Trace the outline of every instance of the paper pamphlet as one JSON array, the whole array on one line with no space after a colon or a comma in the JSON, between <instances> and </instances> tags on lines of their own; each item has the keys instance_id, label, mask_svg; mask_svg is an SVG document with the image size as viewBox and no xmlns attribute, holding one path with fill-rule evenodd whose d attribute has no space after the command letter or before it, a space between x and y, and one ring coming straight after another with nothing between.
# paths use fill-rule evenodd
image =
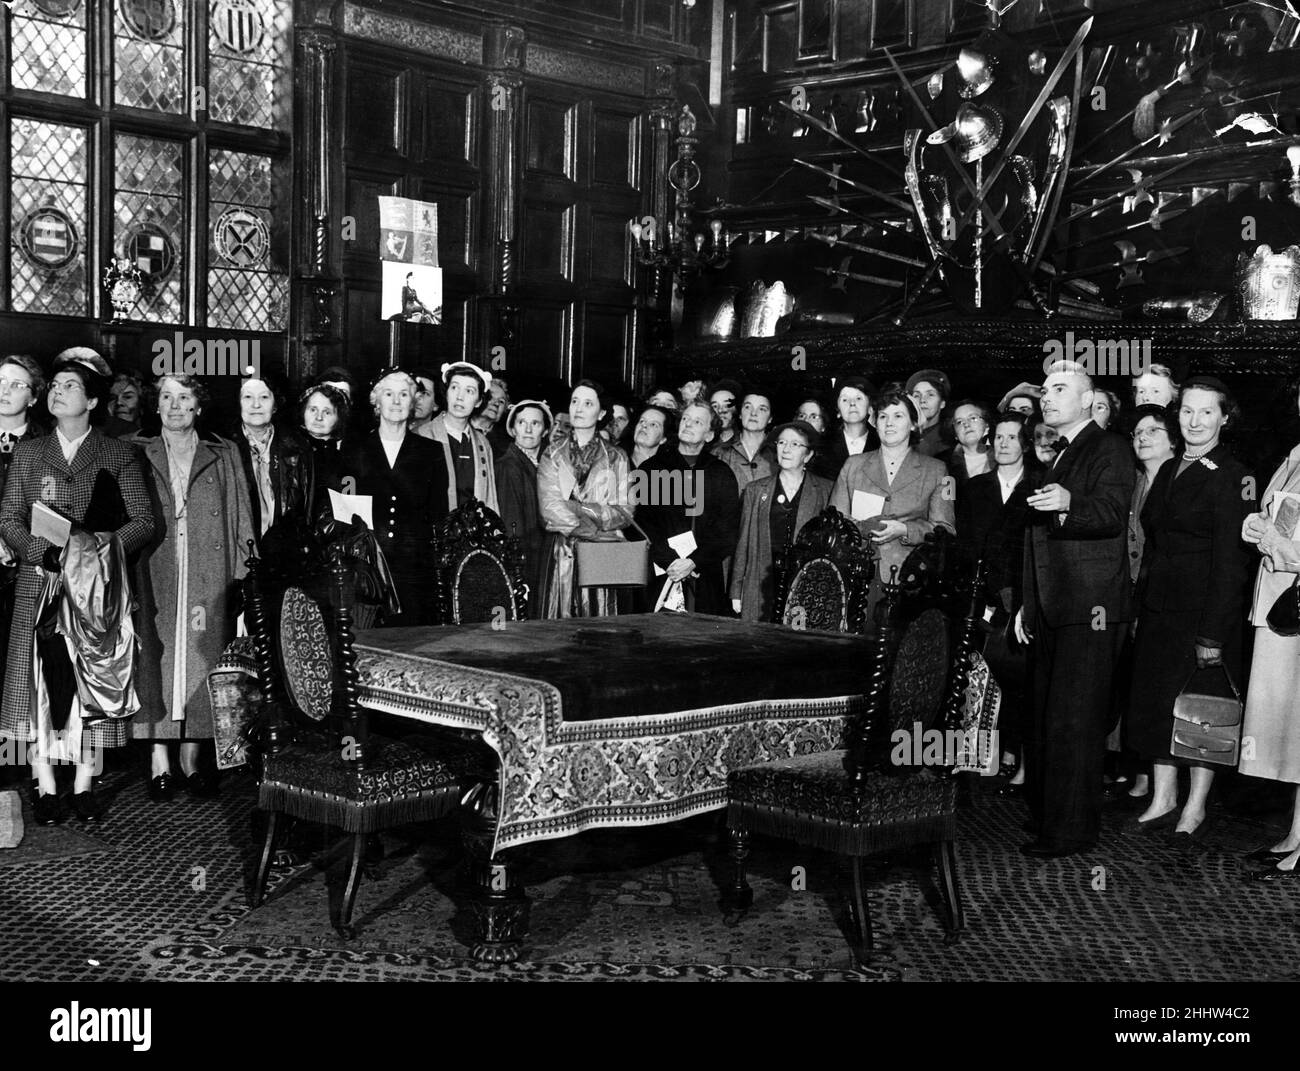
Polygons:
<instances>
[{"instance_id":1,"label":"paper pamphlet","mask_svg":"<svg viewBox=\"0 0 1300 1071\"><path fill-rule=\"evenodd\" d=\"M854 489L852 497L851 506L852 520L859 521L879 516L883 513L885 504L884 496Z\"/></svg>"},{"instance_id":2,"label":"paper pamphlet","mask_svg":"<svg viewBox=\"0 0 1300 1071\"><path fill-rule=\"evenodd\" d=\"M354 515L359 516L366 527L373 531L373 498L368 495L352 495L342 494L330 489L329 494L333 518L343 523L351 523Z\"/></svg>"},{"instance_id":3,"label":"paper pamphlet","mask_svg":"<svg viewBox=\"0 0 1300 1071\"><path fill-rule=\"evenodd\" d=\"M38 501L33 504L32 511L31 529L33 536L44 539L52 544L61 548L67 544L71 528L71 520L47 506L42 502Z\"/></svg>"}]
</instances>

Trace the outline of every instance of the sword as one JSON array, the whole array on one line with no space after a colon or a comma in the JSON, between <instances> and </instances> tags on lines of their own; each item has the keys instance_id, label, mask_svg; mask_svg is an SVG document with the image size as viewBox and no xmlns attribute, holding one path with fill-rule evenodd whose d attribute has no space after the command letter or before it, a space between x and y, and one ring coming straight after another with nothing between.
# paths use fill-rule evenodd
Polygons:
<instances>
[{"instance_id":1,"label":"sword","mask_svg":"<svg viewBox=\"0 0 1300 1071\"><path fill-rule=\"evenodd\" d=\"M812 126L816 129L838 141L862 157L894 174L897 178L902 178L901 172L883 161L873 156L864 149L849 140L829 125L809 112L794 108L787 100L780 100L779 103L798 118Z\"/></svg>"},{"instance_id":2,"label":"sword","mask_svg":"<svg viewBox=\"0 0 1300 1071\"><path fill-rule=\"evenodd\" d=\"M898 288L903 287L903 282L899 280L854 272L846 270L819 266L813 269L818 272L830 276L838 277L843 280L849 279ZM841 283L836 283L831 289L846 289ZM848 263L847 257L844 263Z\"/></svg>"},{"instance_id":3,"label":"sword","mask_svg":"<svg viewBox=\"0 0 1300 1071\"><path fill-rule=\"evenodd\" d=\"M1094 17L1088 17L1081 25L1050 75L1045 81L1012 137L1002 149L1001 159L979 188L975 189L964 169L958 165L958 171L975 198L959 219L956 230L959 234L979 210L987 210L984 203L1019 144L1027 134L1063 74L1081 48L1094 22ZM889 49L885 48L884 53L890 65L903 82L910 96L934 131L937 127ZM943 146L956 162L949 144L945 142ZM991 220L996 220L1001 213L990 213Z\"/></svg>"},{"instance_id":4,"label":"sword","mask_svg":"<svg viewBox=\"0 0 1300 1071\"><path fill-rule=\"evenodd\" d=\"M1092 245L1098 242L1116 237L1144 227L1149 226L1154 230L1159 231L1164 223L1185 213L1187 209L1179 209L1161 213L1158 209L1153 209L1147 218L1062 247L1056 251L1062 253L1074 249Z\"/></svg>"},{"instance_id":5,"label":"sword","mask_svg":"<svg viewBox=\"0 0 1300 1071\"><path fill-rule=\"evenodd\" d=\"M1081 179L1080 183L1090 182L1098 175L1117 165L1143 148L1157 141L1163 145L1182 127L1200 116L1205 111L1204 107L1195 109L1176 119L1165 119L1156 134L1132 146L1111 160L1096 167Z\"/></svg>"},{"instance_id":6,"label":"sword","mask_svg":"<svg viewBox=\"0 0 1300 1071\"><path fill-rule=\"evenodd\" d=\"M888 229L910 234L911 232L906 224L865 215L848 208L834 200L810 194L809 199L820 206L835 211L853 216L864 224L880 229Z\"/></svg>"},{"instance_id":7,"label":"sword","mask_svg":"<svg viewBox=\"0 0 1300 1071\"><path fill-rule=\"evenodd\" d=\"M911 213L915 211L914 207L891 195L859 181L847 178L811 162L795 157L795 163L853 188L881 199L907 212Z\"/></svg>"},{"instance_id":8,"label":"sword","mask_svg":"<svg viewBox=\"0 0 1300 1071\"><path fill-rule=\"evenodd\" d=\"M1173 247L1168 249L1150 251L1144 255L1131 258L1125 258L1105 264L1082 269L1058 275L1057 279L1061 281L1085 277L1116 269L1135 269L1143 265L1151 265L1164 260L1176 258L1187 252L1189 247Z\"/></svg>"},{"instance_id":9,"label":"sword","mask_svg":"<svg viewBox=\"0 0 1300 1071\"><path fill-rule=\"evenodd\" d=\"M833 247L838 245L912 266L923 268L928 267L927 263L919 259L874 248L834 236L822 234L814 231L810 236L815 239Z\"/></svg>"}]
</instances>

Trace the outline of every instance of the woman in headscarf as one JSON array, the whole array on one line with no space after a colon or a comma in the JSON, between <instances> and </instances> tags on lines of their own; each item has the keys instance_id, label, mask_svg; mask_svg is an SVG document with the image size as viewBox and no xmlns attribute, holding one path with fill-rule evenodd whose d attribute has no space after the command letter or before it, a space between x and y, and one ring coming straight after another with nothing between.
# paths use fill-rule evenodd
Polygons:
<instances>
[{"instance_id":1,"label":"woman in headscarf","mask_svg":"<svg viewBox=\"0 0 1300 1071\"><path fill-rule=\"evenodd\" d=\"M629 466L626 454L597 434L609 415L603 387L586 378L574 386L570 400L568 428L541 454L537 476L541 511L546 528L550 533L543 601L545 618L608 616L617 613L616 588L577 586L575 545L581 541L624 541L623 529L631 523L633 510L629 497Z\"/></svg>"},{"instance_id":2,"label":"woman in headscarf","mask_svg":"<svg viewBox=\"0 0 1300 1071\"><path fill-rule=\"evenodd\" d=\"M98 748L123 746L127 740L126 721L107 717L83 723L81 705L70 695L52 696L46 682L33 675L37 599L46 572L61 572L62 550L33 532L33 508L39 501L72 521L75 528L88 527L100 542L115 534L128 556L144 545L154 533L155 521L136 450L126 443L104 436L91 421L106 414L111 374L108 364L91 349L77 348L59 354L48 395L48 409L57 426L50 436L18 444L7 480L0 512L0 534L19 562L0 722L0 736L35 744L32 767L37 786L34 815L39 824L53 825L61 818L53 759L74 759L76 766L72 805L82 822L98 821L104 808L92 789ZM0 365L0 378L18 378L16 365ZM49 702L37 702L38 692L48 696Z\"/></svg>"},{"instance_id":3,"label":"woman in headscarf","mask_svg":"<svg viewBox=\"0 0 1300 1071\"><path fill-rule=\"evenodd\" d=\"M142 707L132 726L134 738L152 743L148 795L154 801L170 800L179 784L198 797L214 795L217 786L211 771L199 769L200 744L215 735L206 677L235 633L237 583L245 576L248 545L254 534L250 492L236 445L216 435L197 431L207 393L195 377L180 374L160 376L155 384L161 427L159 436L134 438L144 453L148 483L159 525L152 541L141 556L138 571L141 626L140 695ZM180 778L174 775L170 746L179 742Z\"/></svg>"}]
</instances>

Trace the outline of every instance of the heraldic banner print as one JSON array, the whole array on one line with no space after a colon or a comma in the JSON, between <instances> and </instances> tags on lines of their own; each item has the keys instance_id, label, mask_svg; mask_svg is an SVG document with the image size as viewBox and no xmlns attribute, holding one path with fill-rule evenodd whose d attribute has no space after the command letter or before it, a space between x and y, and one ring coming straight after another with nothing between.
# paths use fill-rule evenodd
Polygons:
<instances>
[{"instance_id":1,"label":"heraldic banner print","mask_svg":"<svg viewBox=\"0 0 1300 1071\"><path fill-rule=\"evenodd\" d=\"M437 254L437 204L398 197L380 196L378 200L380 217L380 256L382 264L381 316L385 319L427 324L442 323L443 282Z\"/></svg>"}]
</instances>

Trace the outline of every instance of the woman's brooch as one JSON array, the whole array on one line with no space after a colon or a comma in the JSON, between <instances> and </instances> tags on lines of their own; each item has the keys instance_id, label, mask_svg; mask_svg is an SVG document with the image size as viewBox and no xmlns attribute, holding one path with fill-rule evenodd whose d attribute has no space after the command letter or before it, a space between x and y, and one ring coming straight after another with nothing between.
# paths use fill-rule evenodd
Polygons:
<instances>
[{"instance_id":1,"label":"woman's brooch","mask_svg":"<svg viewBox=\"0 0 1300 1071\"><path fill-rule=\"evenodd\" d=\"M1200 463L1206 467L1209 471L1217 471L1218 465L1204 455L1203 457L1199 458Z\"/></svg>"}]
</instances>

